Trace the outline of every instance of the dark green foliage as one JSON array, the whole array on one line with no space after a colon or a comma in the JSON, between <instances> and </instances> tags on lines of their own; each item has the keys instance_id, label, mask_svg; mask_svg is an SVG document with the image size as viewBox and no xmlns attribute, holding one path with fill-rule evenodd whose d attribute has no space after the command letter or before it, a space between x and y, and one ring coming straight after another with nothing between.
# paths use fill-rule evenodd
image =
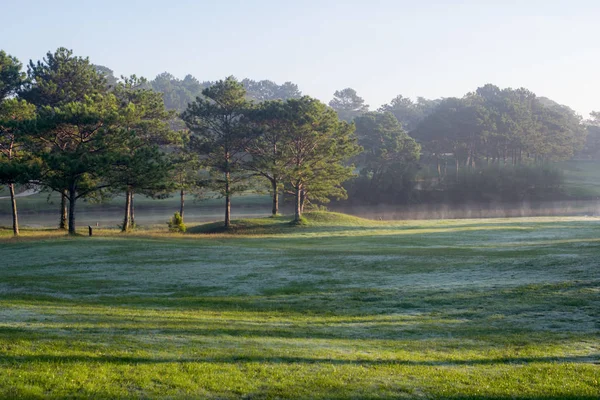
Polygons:
<instances>
[{"instance_id":1,"label":"dark green foliage","mask_svg":"<svg viewBox=\"0 0 600 400\"><path fill-rule=\"evenodd\" d=\"M35 107L25 101L14 98L0 100L0 184L8 186L11 199L13 223L13 231L15 236L19 236L19 228L15 188L15 184L27 184L31 181L38 179L40 172L40 168L38 160L35 156L28 152L24 145L25 140L24 135L32 124L31 122L35 117Z\"/></svg>"},{"instance_id":2,"label":"dark green foliage","mask_svg":"<svg viewBox=\"0 0 600 400\"><path fill-rule=\"evenodd\" d=\"M10 193L13 224L13 232L15 236L19 236L19 228L17 208L15 193L15 184L25 184L38 177L39 167L32 156L24 148L24 132L31 125L30 121L35 118L35 107L23 100L19 100L12 97L22 86L25 82L25 74L21 72L22 64L14 57L7 55L4 51L0 51L0 184L7 185Z\"/></svg>"},{"instance_id":3,"label":"dark green foliage","mask_svg":"<svg viewBox=\"0 0 600 400\"><path fill-rule=\"evenodd\" d=\"M117 99L119 106L119 119L115 125L122 140L115 152L114 168L109 172L108 178L113 190L126 192L126 204L123 231L127 231L135 223L134 214L133 197L134 193L140 193L151 196L172 191L174 187L171 176L172 165L166 154L159 149L159 145L167 145L177 140L177 135L171 131L169 122L175 117L174 113L166 111L161 94L149 89L144 88L147 80L132 76L117 84L113 92Z\"/></svg>"},{"instance_id":4,"label":"dark green foliage","mask_svg":"<svg viewBox=\"0 0 600 400\"><path fill-rule=\"evenodd\" d=\"M60 106L74 102L83 102L87 96L106 93L108 87L106 78L97 72L96 67L91 64L88 58L74 57L72 51L65 48L59 48L54 53L48 52L45 59L36 63L31 61L28 66L28 82L19 96L38 107L48 106L53 107Z\"/></svg>"},{"instance_id":5,"label":"dark green foliage","mask_svg":"<svg viewBox=\"0 0 600 400\"><path fill-rule=\"evenodd\" d=\"M75 234L75 204L77 199L88 196L110 185L102 179L110 172L116 149L120 148L122 141L118 136L118 132L111 127L118 119L117 104L114 95L98 95L86 97L85 101L68 103L56 108L44 107L40 112L38 137L34 139L39 156L43 163L43 172L40 183L56 191L61 192L66 189L70 204L69 211L69 232Z\"/></svg>"},{"instance_id":6,"label":"dark green foliage","mask_svg":"<svg viewBox=\"0 0 600 400\"><path fill-rule=\"evenodd\" d=\"M172 232L178 232L185 233L187 229L185 223L184 225L183 219L179 212L175 212L173 217L172 218L168 223L169 230Z\"/></svg>"},{"instance_id":7,"label":"dark green foliage","mask_svg":"<svg viewBox=\"0 0 600 400\"><path fill-rule=\"evenodd\" d=\"M341 184L353 175L353 167L346 164L349 159L359 153L360 149L354 134L354 125L340 120L334 110L315 99L306 96L299 99L291 99L284 103L286 142L285 150L286 159L290 160L289 167L285 169L285 180L295 198L295 220L299 221L305 204L312 201L321 202L328 202L330 198L346 199L347 193Z\"/></svg>"},{"instance_id":8,"label":"dark green foliage","mask_svg":"<svg viewBox=\"0 0 600 400\"><path fill-rule=\"evenodd\" d=\"M371 112L358 117L354 120L359 145L363 147L363 152L356 157L356 162L361 174L347 184L351 201L371 203L392 203L400 201L405 202L409 200L412 194L413 184L421 149L418 143L405 133L397 119L390 112L380 113Z\"/></svg>"},{"instance_id":9,"label":"dark green foliage","mask_svg":"<svg viewBox=\"0 0 600 400\"><path fill-rule=\"evenodd\" d=\"M21 70L23 65L14 57L9 55L0 49L0 101L13 94L19 90L25 79L25 75Z\"/></svg>"},{"instance_id":10,"label":"dark green foliage","mask_svg":"<svg viewBox=\"0 0 600 400\"><path fill-rule=\"evenodd\" d=\"M36 115L35 107L25 101L12 98L0 102L0 184L13 184L17 183L24 184L35 178L37 174L33 170L40 166L35 163L31 154L27 153L23 143L27 130L31 128Z\"/></svg>"},{"instance_id":11,"label":"dark green foliage","mask_svg":"<svg viewBox=\"0 0 600 400\"><path fill-rule=\"evenodd\" d=\"M284 179L287 171L291 166L292 160L289 156L287 149L291 127L285 103L280 101L265 101L255 107L248 114L252 128L257 132L254 139L248 142L246 148L249 158L246 163L246 168L264 178L269 182L272 198L272 215L277 215L279 211L279 193L282 189Z\"/></svg>"},{"instance_id":12,"label":"dark green foliage","mask_svg":"<svg viewBox=\"0 0 600 400\"><path fill-rule=\"evenodd\" d=\"M95 189L97 183L91 176L100 177L107 168L107 163L112 155L108 152L111 143L118 147L122 139L116 142L111 141L115 138L115 132L110 128L118 119L117 104L114 95L97 95L93 97L87 97L85 101L69 103L57 108L45 107L39 111L38 131L35 140L36 149L44 161L46 170L42 179L44 184L58 191L75 183L81 191L86 193Z\"/></svg>"},{"instance_id":13,"label":"dark green foliage","mask_svg":"<svg viewBox=\"0 0 600 400\"><path fill-rule=\"evenodd\" d=\"M108 168L114 134L111 130L111 124L117 120L117 102L113 95L108 94L109 87L106 80L86 58L73 56L72 51L60 47L54 53L48 52L45 59L36 63L31 61L28 67L28 81L20 93L21 97L37 107L39 115L36 131L30 133L28 140L31 148L39 157L43 165L43 173L38 183L58 192L64 193L70 202L69 217L69 232L75 234L75 204L77 199L91 195L107 185L101 181L103 174Z\"/></svg>"},{"instance_id":14,"label":"dark green foliage","mask_svg":"<svg viewBox=\"0 0 600 400\"><path fill-rule=\"evenodd\" d=\"M584 145L585 133L580 118L569 108L536 96L526 89L501 89L492 85L486 85L462 98L448 98L440 102L435 111L422 121L413 133L416 139L423 144L425 151L438 161L442 155L452 153L458 174L459 166L463 165L468 168L476 168L483 163L510 164L516 165L527 162L556 161L569 159Z\"/></svg>"},{"instance_id":15,"label":"dark green foliage","mask_svg":"<svg viewBox=\"0 0 600 400\"><path fill-rule=\"evenodd\" d=\"M213 176L206 184L225 198L225 226L230 227L230 204L231 196L246 189L248 174L245 170L244 162L247 157L246 152L247 145L253 138L249 129L246 116L251 106L247 99L244 87L232 76L203 90L203 98L198 97L195 102L189 104L187 110L181 115L192 135L188 147L200 155L203 166L209 169Z\"/></svg>"}]
</instances>

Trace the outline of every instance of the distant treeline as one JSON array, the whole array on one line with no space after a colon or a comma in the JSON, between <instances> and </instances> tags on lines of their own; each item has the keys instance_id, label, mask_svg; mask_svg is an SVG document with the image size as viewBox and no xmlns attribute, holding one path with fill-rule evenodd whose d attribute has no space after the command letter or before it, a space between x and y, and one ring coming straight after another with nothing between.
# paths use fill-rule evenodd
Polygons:
<instances>
[{"instance_id":1,"label":"distant treeline","mask_svg":"<svg viewBox=\"0 0 600 400\"><path fill-rule=\"evenodd\" d=\"M577 157L596 157L600 149L600 113L592 113L593 119L586 122L571 109L523 89L502 89L489 84L459 98L409 100L401 95L373 112L351 87L335 92L328 106L302 93L296 84L229 78L216 82L200 81L190 75L180 80L165 72L150 80L133 76L116 78L110 68L91 64L87 58L77 57L62 47L39 62L30 62L25 73L17 59L0 51L0 183L9 187L13 205L14 232L19 234L14 185L34 184L62 194L59 226L75 233L76 202L83 198L102 198L125 193L123 232L134 227L134 195L165 196L177 191L182 199L177 221L183 222L185 194L219 193L225 200L225 227L230 225L230 196L249 190L269 190L273 199L272 214L278 214L280 193L294 198L295 222L300 223L305 206L335 199L359 203L395 203L416 201L509 200L552 196L561 190L562 176L548 163Z\"/></svg>"},{"instance_id":2,"label":"distant treeline","mask_svg":"<svg viewBox=\"0 0 600 400\"><path fill-rule=\"evenodd\" d=\"M443 202L459 202L463 200L492 201L512 201L560 196L563 175L549 163L569 159L575 156L581 158L598 158L600 154L600 113L592 113L592 119L585 121L571 109L544 97L538 97L527 89L504 89L488 84L460 98L430 99L420 97L415 101L399 95L375 111L370 111L364 100L351 88L336 91L329 105L337 112L340 119L355 123L357 140L363 149L362 153L353 159L358 176L346 182L343 187L350 193L348 201L358 203ZM181 80L164 72L148 83L148 87L161 92L168 108L182 110L214 82L200 82L190 75ZM243 79L242 83L250 100L261 102L271 100L300 98L302 94L297 85L290 82L279 85L269 80L257 81ZM435 174L426 174L426 170L434 170Z\"/></svg>"}]
</instances>

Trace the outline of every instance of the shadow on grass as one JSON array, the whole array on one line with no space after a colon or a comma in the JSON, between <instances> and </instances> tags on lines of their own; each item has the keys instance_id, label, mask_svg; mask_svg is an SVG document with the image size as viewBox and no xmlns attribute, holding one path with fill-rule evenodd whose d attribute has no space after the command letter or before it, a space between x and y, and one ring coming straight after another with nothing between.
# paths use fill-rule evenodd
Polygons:
<instances>
[{"instance_id":1,"label":"shadow on grass","mask_svg":"<svg viewBox=\"0 0 600 400\"><path fill-rule=\"evenodd\" d=\"M199 288L184 288L173 294L173 288L167 288L165 292L147 296L119 296L66 298L9 292L0 294L0 300L15 306L56 307L102 307L94 317L104 318L102 310L106 307L134 308L140 311L166 308L171 311L184 310L196 312L218 312L283 313L287 316L341 316L364 317L392 315L451 311L456 318L458 310L467 311L476 306L482 314L502 312L502 305L512 304L532 311L531 302L535 298L537 307L554 309L557 305L570 307L563 311L578 311L575 307L595 304L598 299L596 295L600 280L589 280L533 284L522 286L505 286L482 288L429 288L407 290L403 288L396 289L338 288L319 289L308 285L292 286L270 289L263 295L247 296L243 295L221 296L192 295Z\"/></svg>"},{"instance_id":2,"label":"shadow on grass","mask_svg":"<svg viewBox=\"0 0 600 400\"><path fill-rule=\"evenodd\" d=\"M271 364L318 364L341 365L372 366L392 366L396 365L415 366L429 366L433 367L448 366L469 366L507 364L522 365L540 363L600 364L600 353L589 356L547 357L514 357L483 359L459 360L442 361L438 360L427 360L419 361L396 359L343 359L302 357L248 356L244 355L220 357L203 357L159 358L123 356L80 356L35 355L25 356L0 356L0 363L16 364L31 363L81 363L140 364L191 363L213 363L236 364L250 363Z\"/></svg>"},{"instance_id":3,"label":"shadow on grass","mask_svg":"<svg viewBox=\"0 0 600 400\"><path fill-rule=\"evenodd\" d=\"M251 219L233 220L228 228L223 225L225 224L221 221L203 224L191 227L187 231L188 234L219 234L223 233L234 234L265 234L292 233L300 225L294 224L291 217L277 216L273 217Z\"/></svg>"},{"instance_id":4,"label":"shadow on grass","mask_svg":"<svg viewBox=\"0 0 600 400\"><path fill-rule=\"evenodd\" d=\"M309 233L368 231L370 230L387 231L401 230L405 231L434 230L438 232L460 230L468 231L493 230L497 229L525 231L533 229L546 228L557 229L589 227L591 223L597 223L596 219L588 221L569 221L565 222L555 221L542 222L514 219L513 220L484 222L479 219L476 224L471 221L451 220L433 224L425 220L421 223L413 221L408 222L398 221L380 221L364 219L350 215L336 213L319 212L304 214L308 217L300 224L295 224L290 216L282 216L250 219L234 220L230 228L225 228L222 222L207 223L190 228L187 233L194 234L206 234L225 233L246 235L281 234L298 232Z\"/></svg>"}]
</instances>

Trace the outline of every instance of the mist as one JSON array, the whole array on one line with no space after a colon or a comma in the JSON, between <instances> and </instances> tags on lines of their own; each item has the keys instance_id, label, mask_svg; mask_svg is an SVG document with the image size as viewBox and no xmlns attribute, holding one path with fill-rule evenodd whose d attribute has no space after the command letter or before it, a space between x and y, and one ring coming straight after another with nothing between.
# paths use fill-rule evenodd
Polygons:
<instances>
[{"instance_id":1,"label":"mist","mask_svg":"<svg viewBox=\"0 0 600 400\"><path fill-rule=\"evenodd\" d=\"M416 220L439 219L504 218L550 216L586 216L593 217L600 216L600 200L571 200L569 201L535 201L504 203L475 203L471 202L462 204L432 204L390 205L382 204L371 206L338 205L330 208L334 211L346 213L368 219L379 220Z\"/></svg>"}]
</instances>

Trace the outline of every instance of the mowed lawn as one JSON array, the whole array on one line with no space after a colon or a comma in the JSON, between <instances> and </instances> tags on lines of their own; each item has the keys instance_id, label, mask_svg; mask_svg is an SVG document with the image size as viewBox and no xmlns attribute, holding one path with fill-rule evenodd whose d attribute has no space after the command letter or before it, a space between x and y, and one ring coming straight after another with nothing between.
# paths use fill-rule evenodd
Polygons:
<instances>
[{"instance_id":1,"label":"mowed lawn","mask_svg":"<svg viewBox=\"0 0 600 400\"><path fill-rule=\"evenodd\" d=\"M54 231L24 231L24 239L10 240L9 231L0 231L0 398L65 398L354 399L426 398L431 399L600 399L600 218L541 218L401 222L374 222L315 212L306 226L289 227L281 220L243 221L233 234L203 234L207 227L192 228L189 234L181 235L150 231L126 235L101 230L96 237L67 238Z\"/></svg>"}]
</instances>

